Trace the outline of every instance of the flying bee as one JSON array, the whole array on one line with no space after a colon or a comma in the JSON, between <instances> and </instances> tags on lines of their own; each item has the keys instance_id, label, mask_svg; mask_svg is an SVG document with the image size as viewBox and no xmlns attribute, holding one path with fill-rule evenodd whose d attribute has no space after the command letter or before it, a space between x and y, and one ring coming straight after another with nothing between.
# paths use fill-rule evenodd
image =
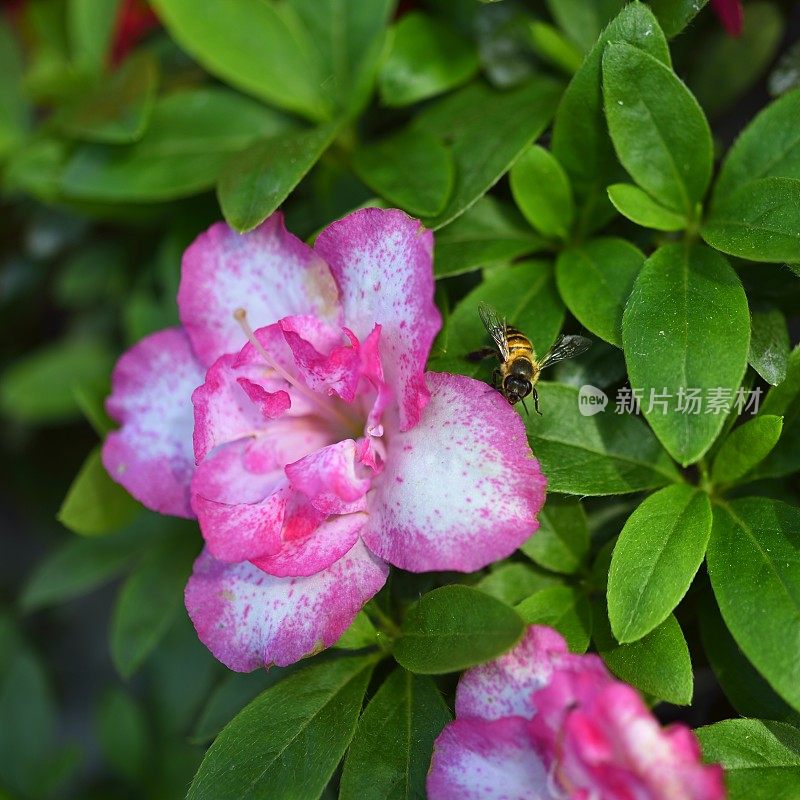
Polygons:
<instances>
[{"instance_id":1,"label":"flying bee","mask_svg":"<svg viewBox=\"0 0 800 800\"><path fill-rule=\"evenodd\" d=\"M536 412L541 415L536 387L542 370L563 360L580 355L591 346L591 339L578 335L560 335L550 349L542 358L538 359L531 341L522 333L499 318L496 311L481 301L478 305L478 313L494 345L471 353L467 357L471 360L477 360L492 356L498 357L500 363L494 370L492 376L492 386L497 390L513 405L521 400L527 413L524 398L532 393Z\"/></svg>"}]
</instances>

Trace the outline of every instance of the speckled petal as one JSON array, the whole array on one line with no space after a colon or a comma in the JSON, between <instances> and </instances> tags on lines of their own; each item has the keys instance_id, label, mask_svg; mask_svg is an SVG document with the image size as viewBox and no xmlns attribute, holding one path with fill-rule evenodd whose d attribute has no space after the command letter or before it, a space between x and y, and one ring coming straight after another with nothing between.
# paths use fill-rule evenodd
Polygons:
<instances>
[{"instance_id":1,"label":"speckled petal","mask_svg":"<svg viewBox=\"0 0 800 800\"><path fill-rule=\"evenodd\" d=\"M381 588L388 574L388 567L369 553L362 543L357 542L347 554L324 571L308 578L278 578L271 576L249 563L227 564L217 561L205 550L197 560L185 593L186 606L200 639L220 661L235 671L244 672L273 664L284 666L335 643L367 600Z\"/></svg>"},{"instance_id":2,"label":"speckled petal","mask_svg":"<svg viewBox=\"0 0 800 800\"><path fill-rule=\"evenodd\" d=\"M203 382L203 369L194 356L187 338L181 329L173 328L152 334L135 345L119 359L112 375L112 393L105 404L110 415L122 428L109 434L103 448L103 462L110 476L147 507L158 512L184 517L191 517L189 485L194 471L194 459L192 451L192 391Z\"/></svg>"},{"instance_id":3,"label":"speckled petal","mask_svg":"<svg viewBox=\"0 0 800 800\"><path fill-rule=\"evenodd\" d=\"M532 701L532 693L548 684L555 669L567 654L568 650L565 640L556 630L545 626L533 625L528 628L524 637L513 649L496 659L468 670L462 675L457 688L455 707L458 718L473 718L493 720L512 715L532 719L536 710Z\"/></svg>"},{"instance_id":4,"label":"speckled petal","mask_svg":"<svg viewBox=\"0 0 800 800\"><path fill-rule=\"evenodd\" d=\"M563 796L551 794L548 779L548 771L534 750L526 730L528 722L516 716L490 722L458 719L447 725L435 742L433 757L427 781L428 800L563 800Z\"/></svg>"},{"instance_id":5,"label":"speckled petal","mask_svg":"<svg viewBox=\"0 0 800 800\"><path fill-rule=\"evenodd\" d=\"M288 315L303 314L316 316L336 324L341 320L336 287L328 267L320 256L285 229L281 213L275 213L256 229L245 234L238 234L223 223L217 223L197 238L184 254L178 300L180 316L199 358L208 366L225 353L238 352L246 341L243 331L232 315L237 308L245 308L252 329L269 325Z\"/></svg>"},{"instance_id":6,"label":"speckled petal","mask_svg":"<svg viewBox=\"0 0 800 800\"><path fill-rule=\"evenodd\" d=\"M318 235L314 248L330 266L339 288L344 314L344 323L363 342L376 324L381 325L381 351L387 383L394 389L400 406L401 428L407 429L416 424L428 399L423 372L432 342L441 325L441 318L433 301L434 285L432 262L433 235L418 222L401 211L370 208L357 211L332 224Z\"/></svg>"},{"instance_id":7,"label":"speckled petal","mask_svg":"<svg viewBox=\"0 0 800 800\"><path fill-rule=\"evenodd\" d=\"M502 396L483 383L466 377L441 373L427 373L431 398L418 425L408 432L387 431L388 450L384 472L375 478L368 502L370 521L362 536L372 551L396 566L411 571L453 570L471 572L512 554L538 527L536 516L544 503L546 482L530 450L522 420Z\"/></svg>"}]
</instances>

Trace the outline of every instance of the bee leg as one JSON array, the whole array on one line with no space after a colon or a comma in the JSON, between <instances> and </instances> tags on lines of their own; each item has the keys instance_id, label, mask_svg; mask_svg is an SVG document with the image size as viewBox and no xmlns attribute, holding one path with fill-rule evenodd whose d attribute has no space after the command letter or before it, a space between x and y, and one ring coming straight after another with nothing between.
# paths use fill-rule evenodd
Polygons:
<instances>
[{"instance_id":1,"label":"bee leg","mask_svg":"<svg viewBox=\"0 0 800 800\"><path fill-rule=\"evenodd\" d=\"M502 379L499 368L495 368L492 373L492 381L491 385L495 390L500 391Z\"/></svg>"},{"instance_id":2,"label":"bee leg","mask_svg":"<svg viewBox=\"0 0 800 800\"><path fill-rule=\"evenodd\" d=\"M485 347L471 352L466 355L466 359L470 361L479 361L492 356L496 356L496 350L492 347Z\"/></svg>"},{"instance_id":3,"label":"bee leg","mask_svg":"<svg viewBox=\"0 0 800 800\"><path fill-rule=\"evenodd\" d=\"M525 403L525 402L524 398L521 398L521 400L522 404L527 416L529 416L529 412Z\"/></svg>"},{"instance_id":4,"label":"bee leg","mask_svg":"<svg viewBox=\"0 0 800 800\"><path fill-rule=\"evenodd\" d=\"M535 387L533 387L532 392L534 400L535 410L537 414L542 415L539 406L539 400L538 393Z\"/></svg>"}]
</instances>

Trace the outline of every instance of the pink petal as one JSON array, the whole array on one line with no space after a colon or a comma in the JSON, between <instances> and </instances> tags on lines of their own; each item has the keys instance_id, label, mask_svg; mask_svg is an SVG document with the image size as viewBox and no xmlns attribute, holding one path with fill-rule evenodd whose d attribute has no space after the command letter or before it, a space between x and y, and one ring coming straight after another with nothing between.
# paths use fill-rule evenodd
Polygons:
<instances>
[{"instance_id":1,"label":"pink petal","mask_svg":"<svg viewBox=\"0 0 800 800\"><path fill-rule=\"evenodd\" d=\"M344 556L355 544L367 518L365 513L351 513L339 516L332 516L314 525L314 529L305 535L291 537L286 535L286 525L283 532L284 539L278 552L252 560L254 564L271 575L279 577L291 577L310 576L318 573L327 568Z\"/></svg>"},{"instance_id":2,"label":"pink petal","mask_svg":"<svg viewBox=\"0 0 800 800\"><path fill-rule=\"evenodd\" d=\"M285 230L282 214L276 212L257 228L247 234L238 234L223 223L217 223L197 238L184 254L178 301L181 320L201 361L208 366L223 354L238 352L247 340L232 314L238 308L245 308L252 329L269 325L288 315L301 314L316 316L338 324L340 312L336 287L327 266L313 250Z\"/></svg>"},{"instance_id":3,"label":"pink petal","mask_svg":"<svg viewBox=\"0 0 800 800\"><path fill-rule=\"evenodd\" d=\"M741 0L711 0L711 4L714 11L725 29L730 36L738 37L742 32L744 20L744 10Z\"/></svg>"},{"instance_id":4,"label":"pink petal","mask_svg":"<svg viewBox=\"0 0 800 800\"><path fill-rule=\"evenodd\" d=\"M418 222L401 211L370 208L355 212L329 226L317 237L315 249L328 263L339 287L345 323L362 342L378 323L381 327L381 349L387 383L395 389L400 408L401 426L404 430L416 424L428 399L423 373L432 342L441 325L441 318L433 301L434 285L432 262L433 235Z\"/></svg>"},{"instance_id":5,"label":"pink petal","mask_svg":"<svg viewBox=\"0 0 800 800\"><path fill-rule=\"evenodd\" d=\"M551 793L547 769L536 753L527 734L527 721L516 717L509 717L490 722L458 719L447 725L435 742L433 757L427 780L428 800L561 800L561 796Z\"/></svg>"},{"instance_id":6,"label":"pink petal","mask_svg":"<svg viewBox=\"0 0 800 800\"><path fill-rule=\"evenodd\" d=\"M233 670L243 672L274 664L285 666L335 643L367 600L381 588L388 574L388 567L369 553L358 541L348 554L324 571L308 578L274 578L249 563L227 564L217 561L206 551L196 561L185 594L186 607L201 640L217 658Z\"/></svg>"},{"instance_id":7,"label":"pink petal","mask_svg":"<svg viewBox=\"0 0 800 800\"><path fill-rule=\"evenodd\" d=\"M172 328L152 334L139 342L120 357L112 376L112 392L106 403L109 415L121 424L121 429L109 433L103 448L103 463L110 476L138 500L152 510L181 517L193 517L189 500L189 485L194 470L191 393L203 380L203 371L193 353L187 337L180 328Z\"/></svg>"},{"instance_id":8,"label":"pink petal","mask_svg":"<svg viewBox=\"0 0 800 800\"><path fill-rule=\"evenodd\" d=\"M531 719L536 711L531 699L532 693L548 684L554 669L568 653L566 642L558 632L546 626L534 625L529 627L524 637L514 648L497 659L467 670L460 679L457 690L455 707L457 718L474 718L493 720L512 715Z\"/></svg>"},{"instance_id":9,"label":"pink petal","mask_svg":"<svg viewBox=\"0 0 800 800\"><path fill-rule=\"evenodd\" d=\"M315 508L326 514L344 514L365 508L365 503L353 504L362 499L370 487L371 481L366 477L360 477L356 471L356 443L351 439L346 439L311 453L291 464L286 465L285 472L293 488L307 496Z\"/></svg>"},{"instance_id":10,"label":"pink petal","mask_svg":"<svg viewBox=\"0 0 800 800\"><path fill-rule=\"evenodd\" d=\"M501 395L483 383L466 377L441 373L427 373L431 397L418 426L404 433L395 432L389 435L385 471L375 479L369 498L370 519L363 538L373 552L396 566L411 571L453 570L471 572L513 553L538 527L536 515L544 503L546 481L530 450L521 418Z\"/></svg>"}]
</instances>

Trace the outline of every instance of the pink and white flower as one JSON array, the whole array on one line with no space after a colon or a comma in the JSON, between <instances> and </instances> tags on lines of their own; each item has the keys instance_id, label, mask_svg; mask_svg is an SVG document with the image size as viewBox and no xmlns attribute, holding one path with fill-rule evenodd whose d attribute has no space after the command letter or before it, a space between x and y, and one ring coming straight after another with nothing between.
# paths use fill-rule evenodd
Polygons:
<instances>
[{"instance_id":1,"label":"pink and white flower","mask_svg":"<svg viewBox=\"0 0 800 800\"><path fill-rule=\"evenodd\" d=\"M544 501L545 481L529 449L522 421L505 400L483 383L461 376L424 371L441 320L433 301L432 234L399 210L365 209L334 223L320 234L313 249L287 232L278 213L244 236L219 223L197 238L184 255L178 302L182 327L152 334L122 356L114 372L108 411L122 425L104 443L104 463L110 474L151 510L198 519L206 544L186 589L186 606L202 641L229 667L243 672L272 662L283 666L336 641L366 601L384 585L390 564L412 571L443 570L473 571L510 554L538 527L536 516Z\"/></svg>"},{"instance_id":2,"label":"pink and white flower","mask_svg":"<svg viewBox=\"0 0 800 800\"><path fill-rule=\"evenodd\" d=\"M699 744L691 730L679 724L662 728L633 688L613 678L597 655L570 655L561 634L544 626L531 626L520 644L499 659L464 672L456 693L456 719L445 727L436 742L427 784L429 800L720 800L726 796L721 766L701 764Z\"/></svg>"}]
</instances>

